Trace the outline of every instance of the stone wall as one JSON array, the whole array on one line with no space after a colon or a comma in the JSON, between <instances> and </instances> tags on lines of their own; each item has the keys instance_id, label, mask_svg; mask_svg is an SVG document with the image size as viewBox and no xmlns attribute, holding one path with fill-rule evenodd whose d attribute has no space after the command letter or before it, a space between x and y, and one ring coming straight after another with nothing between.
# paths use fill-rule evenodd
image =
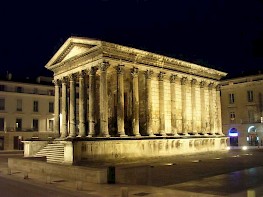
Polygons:
<instances>
[{"instance_id":1,"label":"stone wall","mask_svg":"<svg viewBox=\"0 0 263 197\"><path fill-rule=\"evenodd\" d=\"M144 159L148 159L152 158L170 156L184 154L190 154L211 151L218 151L225 150L227 146L227 137L212 138L208 137L207 138L175 139L148 139L134 140L130 139L122 140L114 140L92 141L80 141L73 146L81 146L81 158L85 160L98 161L106 161L104 162L113 161L127 161L127 159L133 160Z\"/></svg>"}]
</instances>

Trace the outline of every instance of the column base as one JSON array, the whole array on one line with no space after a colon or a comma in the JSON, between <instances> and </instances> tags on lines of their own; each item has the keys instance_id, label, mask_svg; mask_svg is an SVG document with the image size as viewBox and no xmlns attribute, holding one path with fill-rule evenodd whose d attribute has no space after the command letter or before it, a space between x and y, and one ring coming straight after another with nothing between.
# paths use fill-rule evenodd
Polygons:
<instances>
[{"instance_id":1,"label":"column base","mask_svg":"<svg viewBox=\"0 0 263 197\"><path fill-rule=\"evenodd\" d=\"M125 134L121 134L118 136L123 137L127 137L129 136Z\"/></svg>"},{"instance_id":2,"label":"column base","mask_svg":"<svg viewBox=\"0 0 263 197\"><path fill-rule=\"evenodd\" d=\"M83 138L87 136L77 135L79 136L75 136L78 138Z\"/></svg>"},{"instance_id":3,"label":"column base","mask_svg":"<svg viewBox=\"0 0 263 197\"><path fill-rule=\"evenodd\" d=\"M104 134L103 137L108 137L106 138L112 137L108 134Z\"/></svg>"},{"instance_id":4,"label":"column base","mask_svg":"<svg viewBox=\"0 0 263 197\"><path fill-rule=\"evenodd\" d=\"M149 137L155 137L157 135L151 134L149 134Z\"/></svg>"}]
</instances>

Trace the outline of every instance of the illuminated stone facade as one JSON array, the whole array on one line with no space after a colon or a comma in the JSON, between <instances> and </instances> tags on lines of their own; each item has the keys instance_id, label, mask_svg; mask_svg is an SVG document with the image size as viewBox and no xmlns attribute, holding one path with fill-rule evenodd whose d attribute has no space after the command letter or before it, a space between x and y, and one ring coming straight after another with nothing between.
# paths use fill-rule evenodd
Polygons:
<instances>
[{"instance_id":1,"label":"illuminated stone facade","mask_svg":"<svg viewBox=\"0 0 263 197\"><path fill-rule=\"evenodd\" d=\"M103 137L118 136L122 137L133 136L150 136L159 135L164 136L168 135L175 136L179 135L216 134L222 135L221 122L220 99L218 85L218 81L225 73L186 62L144 51L111 43L83 38L69 38L61 48L47 64L46 68L54 72L55 92L55 130L63 137L87 136L92 137L99 136Z\"/></svg>"},{"instance_id":2,"label":"illuminated stone facade","mask_svg":"<svg viewBox=\"0 0 263 197\"><path fill-rule=\"evenodd\" d=\"M136 159L175 155L180 154L222 150L226 148L226 137L222 134L221 119L220 92L218 87L219 81L226 73L172 58L140 50L111 43L84 38L70 37L62 46L47 64L46 68L54 72L55 94L55 113L54 130L61 137L52 142L25 142L25 156L40 155L47 155L47 161L52 161L52 157L40 148L54 150L53 146L63 146L64 150L61 163L71 164L81 160L100 160L105 161L114 159Z\"/></svg>"},{"instance_id":3,"label":"illuminated stone facade","mask_svg":"<svg viewBox=\"0 0 263 197\"><path fill-rule=\"evenodd\" d=\"M237 145L241 146L248 145L254 146L263 145L263 74L257 74L248 76L240 77L224 80L221 83L221 91L222 113L222 117L223 131L225 135L231 137L230 142L232 146Z\"/></svg>"}]
</instances>

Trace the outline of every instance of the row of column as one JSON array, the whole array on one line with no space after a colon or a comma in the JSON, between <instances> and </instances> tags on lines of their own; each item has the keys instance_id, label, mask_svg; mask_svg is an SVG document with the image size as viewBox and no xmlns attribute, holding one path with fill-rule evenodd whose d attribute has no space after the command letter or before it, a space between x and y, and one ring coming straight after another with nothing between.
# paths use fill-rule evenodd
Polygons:
<instances>
[{"instance_id":1,"label":"row of column","mask_svg":"<svg viewBox=\"0 0 263 197\"><path fill-rule=\"evenodd\" d=\"M59 133L62 138L69 136L72 137L76 137L76 74L73 74L68 77L55 81L55 132ZM95 118L96 84L96 72L99 67L100 71L100 82L99 99L100 107L99 111L100 123L100 134L104 137L110 137L108 127L108 115L107 70L110 65L107 62L100 64L98 68L93 67L88 71L89 77L89 119L89 126L88 137L92 137L95 136ZM221 125L220 97L219 88L215 94L216 90L211 83L209 86L209 103L205 103L205 97L204 88L206 84L202 81L200 84L201 121L203 134L206 134L207 130L206 119L207 115L205 109L205 105L209 105L210 131L215 131L216 119L218 127ZM124 92L123 65L119 65L116 67L117 75L117 128L119 136L123 137L127 136L124 129ZM134 136L140 136L139 127L139 93L138 68L134 68L131 70L132 80L132 102L132 130ZM79 137L86 137L85 118L85 102L86 98L85 93L85 84L84 77L86 72L82 71L78 73L79 87ZM152 126L152 86L151 88L153 71L151 70L145 71L146 83L146 131L148 136L154 136ZM165 128L166 120L165 122L164 99L164 72L160 72L158 75L159 81L159 107L160 129L160 133L163 137L166 135ZM176 122L177 118L176 109L176 92L175 83L177 76L171 74L170 79L171 105L171 131L174 136L178 135ZM181 80L182 115L182 133L188 135L189 128L186 111L186 87L188 80L185 76ZM196 114L196 92L197 80L193 79L191 83L192 127L192 133L197 134L198 133L195 120ZM67 82L69 79L69 128L68 130L67 107ZM213 95L216 95L216 101L217 109L213 105ZM60 129L60 111L59 106L61 106L61 113L62 123ZM61 104L60 101L60 86L61 88ZM221 135L223 133L219 130Z\"/></svg>"}]
</instances>

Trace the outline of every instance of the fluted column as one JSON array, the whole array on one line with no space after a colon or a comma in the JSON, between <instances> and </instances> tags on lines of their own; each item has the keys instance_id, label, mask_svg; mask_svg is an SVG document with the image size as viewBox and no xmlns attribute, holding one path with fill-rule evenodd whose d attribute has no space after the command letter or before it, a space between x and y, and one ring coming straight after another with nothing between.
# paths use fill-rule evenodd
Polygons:
<instances>
[{"instance_id":1,"label":"fluted column","mask_svg":"<svg viewBox=\"0 0 263 197\"><path fill-rule=\"evenodd\" d=\"M170 78L170 85L171 101L171 129L172 133L174 136L178 136L176 125L176 102L175 85L176 75L174 75L172 74Z\"/></svg>"},{"instance_id":2,"label":"fluted column","mask_svg":"<svg viewBox=\"0 0 263 197\"><path fill-rule=\"evenodd\" d=\"M146 72L145 70L146 82L146 122L147 120L146 125L147 126L146 131L149 136L156 136L153 134L152 127L152 94L151 83L151 79L153 72L154 71L148 70Z\"/></svg>"},{"instance_id":3,"label":"fluted column","mask_svg":"<svg viewBox=\"0 0 263 197\"><path fill-rule=\"evenodd\" d=\"M91 69L89 71L89 132L88 137L91 137L95 136L95 106L96 94L95 96L96 90L96 74L97 68L93 67L91 67Z\"/></svg>"},{"instance_id":4,"label":"fluted column","mask_svg":"<svg viewBox=\"0 0 263 197\"><path fill-rule=\"evenodd\" d=\"M54 80L53 82L55 86L55 90L54 107L54 131L57 136L59 136L60 132L60 88L61 82L58 80Z\"/></svg>"},{"instance_id":5,"label":"fluted column","mask_svg":"<svg viewBox=\"0 0 263 197\"><path fill-rule=\"evenodd\" d=\"M116 67L117 73L117 121L118 135L121 137L126 137L127 135L125 134L124 125L124 93L123 76L123 65L119 65Z\"/></svg>"},{"instance_id":6,"label":"fluted column","mask_svg":"<svg viewBox=\"0 0 263 197\"><path fill-rule=\"evenodd\" d=\"M205 98L205 94L204 90L206 83L203 81L201 81L200 84L200 94L201 110L201 130L202 134L205 134L203 135L207 134L206 125L206 113L205 106L206 108Z\"/></svg>"},{"instance_id":7,"label":"fluted column","mask_svg":"<svg viewBox=\"0 0 263 197\"><path fill-rule=\"evenodd\" d=\"M212 84L211 82L208 87L209 95L209 127L210 125L209 129L211 134L213 135L215 134L214 125L214 112L213 99L214 101L213 95L213 91L212 93L214 86L213 82Z\"/></svg>"},{"instance_id":8,"label":"fluted column","mask_svg":"<svg viewBox=\"0 0 263 197\"><path fill-rule=\"evenodd\" d=\"M85 85L84 76L86 75L85 71L81 71L79 74L79 137L84 137L86 136L85 121L85 109L86 109L84 105L85 105L85 94L84 96L85 89Z\"/></svg>"},{"instance_id":9,"label":"fluted column","mask_svg":"<svg viewBox=\"0 0 263 197\"><path fill-rule=\"evenodd\" d=\"M109 64L108 62L104 62L99 65L100 73L100 134L104 137L110 137L108 129L108 103L107 84L107 70L109 66Z\"/></svg>"},{"instance_id":10,"label":"fluted column","mask_svg":"<svg viewBox=\"0 0 263 197\"><path fill-rule=\"evenodd\" d=\"M159 112L160 128L160 133L163 137L164 136L166 135L165 128L165 119L164 102L164 81L163 81L165 73L164 72L160 72L158 75L159 81Z\"/></svg>"},{"instance_id":11,"label":"fluted column","mask_svg":"<svg viewBox=\"0 0 263 197\"><path fill-rule=\"evenodd\" d=\"M198 134L197 130L196 121L196 88L197 80L195 79L194 78L191 82L191 95L192 111L192 130L193 134L196 134L194 135Z\"/></svg>"},{"instance_id":12,"label":"fluted column","mask_svg":"<svg viewBox=\"0 0 263 197\"><path fill-rule=\"evenodd\" d=\"M138 78L138 68L133 68L131 72L132 78L133 94L132 93L133 98L132 99L133 103L132 105L133 115L133 119L132 123L133 127L133 133L136 137L140 137L141 136L139 132L139 95Z\"/></svg>"},{"instance_id":13,"label":"fluted column","mask_svg":"<svg viewBox=\"0 0 263 197\"><path fill-rule=\"evenodd\" d=\"M188 135L188 130L186 108L187 107L186 104L186 88L187 78L185 77L184 76L181 80L181 91L182 107L182 132L184 135Z\"/></svg>"},{"instance_id":14,"label":"fluted column","mask_svg":"<svg viewBox=\"0 0 263 197\"><path fill-rule=\"evenodd\" d=\"M64 138L68 136L68 132L67 119L67 79L64 77L62 80L62 95L61 106L62 120L61 137Z\"/></svg>"},{"instance_id":15,"label":"fluted column","mask_svg":"<svg viewBox=\"0 0 263 197\"><path fill-rule=\"evenodd\" d=\"M218 125L217 129L218 129L217 133L221 135L224 135L222 129L222 123L221 110L220 91L220 85L217 85L216 88L216 98L217 114L217 125Z\"/></svg>"},{"instance_id":16,"label":"fluted column","mask_svg":"<svg viewBox=\"0 0 263 197\"><path fill-rule=\"evenodd\" d=\"M71 74L69 77L70 91L70 116L69 120L70 128L69 136L72 137L76 137L76 89L75 78L76 78L75 74Z\"/></svg>"}]
</instances>

